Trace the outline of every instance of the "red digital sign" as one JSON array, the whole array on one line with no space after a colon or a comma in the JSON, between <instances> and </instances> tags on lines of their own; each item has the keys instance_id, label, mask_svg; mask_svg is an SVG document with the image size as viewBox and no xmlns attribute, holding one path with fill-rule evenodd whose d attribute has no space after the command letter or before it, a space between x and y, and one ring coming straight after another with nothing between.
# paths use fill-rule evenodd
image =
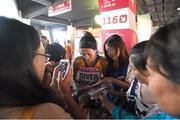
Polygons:
<instances>
[{"instance_id":1,"label":"red digital sign","mask_svg":"<svg viewBox=\"0 0 180 120\"><path fill-rule=\"evenodd\" d=\"M127 8L127 7L131 9L133 13L136 13L136 4L135 0L99 0L99 11L101 12L113 10L123 8Z\"/></svg>"}]
</instances>

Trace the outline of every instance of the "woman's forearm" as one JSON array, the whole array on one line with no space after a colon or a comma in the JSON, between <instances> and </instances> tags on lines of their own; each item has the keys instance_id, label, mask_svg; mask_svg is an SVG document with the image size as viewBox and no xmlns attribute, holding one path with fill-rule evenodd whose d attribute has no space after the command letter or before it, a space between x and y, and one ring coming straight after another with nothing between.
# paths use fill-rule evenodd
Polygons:
<instances>
[{"instance_id":1,"label":"woman's forearm","mask_svg":"<svg viewBox=\"0 0 180 120\"><path fill-rule=\"evenodd\" d=\"M106 102L106 104L104 104L104 106L112 115L112 109L113 111L114 104L110 102Z\"/></svg>"},{"instance_id":2,"label":"woman's forearm","mask_svg":"<svg viewBox=\"0 0 180 120\"><path fill-rule=\"evenodd\" d=\"M70 87L68 91L67 89L64 93L63 91L63 95L65 99L65 100L68 105L69 110L72 112L75 118L82 118L80 119L85 118L83 111L80 107L75 101L71 93Z\"/></svg>"},{"instance_id":3,"label":"woman's forearm","mask_svg":"<svg viewBox=\"0 0 180 120\"><path fill-rule=\"evenodd\" d=\"M113 91L109 91L114 95L120 97L126 97L126 93L119 91L111 90Z\"/></svg>"},{"instance_id":4,"label":"woman's forearm","mask_svg":"<svg viewBox=\"0 0 180 120\"><path fill-rule=\"evenodd\" d=\"M123 88L129 88L129 84L126 82L113 78L113 83Z\"/></svg>"}]
</instances>

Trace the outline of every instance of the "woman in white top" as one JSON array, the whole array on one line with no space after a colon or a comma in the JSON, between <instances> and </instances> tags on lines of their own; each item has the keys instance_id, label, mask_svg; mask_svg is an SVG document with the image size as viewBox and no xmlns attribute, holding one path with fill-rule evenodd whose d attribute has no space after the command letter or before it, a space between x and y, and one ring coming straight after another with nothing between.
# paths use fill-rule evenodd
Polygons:
<instances>
[{"instance_id":1,"label":"woman in white top","mask_svg":"<svg viewBox=\"0 0 180 120\"><path fill-rule=\"evenodd\" d=\"M148 83L147 78L147 74L146 63L147 55L145 50L146 44L149 42L147 41L143 41L143 42L136 44L133 48L130 53L129 64L131 68L131 71L134 76L134 78L128 90L127 94L127 98L130 103L134 103L136 114L139 118L143 118L153 114L159 113L160 111L160 110L154 98L149 91L147 84Z\"/></svg>"}]
</instances>

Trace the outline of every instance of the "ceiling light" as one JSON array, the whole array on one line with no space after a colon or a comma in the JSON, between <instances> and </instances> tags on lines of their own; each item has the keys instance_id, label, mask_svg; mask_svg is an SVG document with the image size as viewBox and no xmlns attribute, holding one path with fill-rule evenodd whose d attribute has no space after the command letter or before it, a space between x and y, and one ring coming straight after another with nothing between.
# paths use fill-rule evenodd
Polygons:
<instances>
[{"instance_id":1,"label":"ceiling light","mask_svg":"<svg viewBox=\"0 0 180 120\"><path fill-rule=\"evenodd\" d=\"M180 11L180 7L179 8L178 6L177 11Z\"/></svg>"},{"instance_id":2,"label":"ceiling light","mask_svg":"<svg viewBox=\"0 0 180 120\"><path fill-rule=\"evenodd\" d=\"M89 27L88 30L90 32L94 29L91 27Z\"/></svg>"},{"instance_id":3,"label":"ceiling light","mask_svg":"<svg viewBox=\"0 0 180 120\"><path fill-rule=\"evenodd\" d=\"M101 16L102 15L96 15L94 18L96 23L102 26L103 22L103 20Z\"/></svg>"}]
</instances>

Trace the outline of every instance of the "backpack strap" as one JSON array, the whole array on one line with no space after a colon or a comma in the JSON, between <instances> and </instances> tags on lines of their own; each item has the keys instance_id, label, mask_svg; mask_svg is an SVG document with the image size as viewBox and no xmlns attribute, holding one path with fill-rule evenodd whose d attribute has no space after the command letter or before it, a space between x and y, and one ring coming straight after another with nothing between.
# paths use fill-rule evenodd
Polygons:
<instances>
[{"instance_id":1,"label":"backpack strap","mask_svg":"<svg viewBox=\"0 0 180 120\"><path fill-rule=\"evenodd\" d=\"M33 108L31 107L27 107L29 108L25 108L22 112L20 116L20 119L30 119L28 120L32 119Z\"/></svg>"}]
</instances>

